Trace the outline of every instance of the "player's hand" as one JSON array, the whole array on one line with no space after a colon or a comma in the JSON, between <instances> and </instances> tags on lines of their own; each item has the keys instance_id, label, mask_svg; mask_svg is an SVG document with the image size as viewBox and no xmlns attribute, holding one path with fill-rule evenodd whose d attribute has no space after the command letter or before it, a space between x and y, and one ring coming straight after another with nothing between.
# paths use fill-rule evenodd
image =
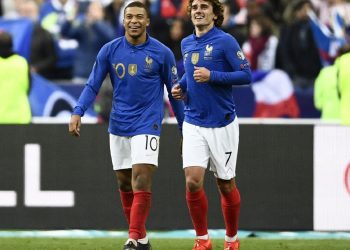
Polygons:
<instances>
[{"instance_id":1,"label":"player's hand","mask_svg":"<svg viewBox=\"0 0 350 250\"><path fill-rule=\"evenodd\" d=\"M210 79L210 72L207 68L203 67L200 67L194 66L194 71L193 76L195 81L201 83L208 82Z\"/></svg>"},{"instance_id":2,"label":"player's hand","mask_svg":"<svg viewBox=\"0 0 350 250\"><path fill-rule=\"evenodd\" d=\"M79 137L80 135L81 118L79 115L72 115L70 120L69 127L69 133L74 136Z\"/></svg>"},{"instance_id":3,"label":"player's hand","mask_svg":"<svg viewBox=\"0 0 350 250\"><path fill-rule=\"evenodd\" d=\"M185 96L180 86L180 84L175 84L172 89L171 91L172 97L176 100L183 100Z\"/></svg>"}]
</instances>

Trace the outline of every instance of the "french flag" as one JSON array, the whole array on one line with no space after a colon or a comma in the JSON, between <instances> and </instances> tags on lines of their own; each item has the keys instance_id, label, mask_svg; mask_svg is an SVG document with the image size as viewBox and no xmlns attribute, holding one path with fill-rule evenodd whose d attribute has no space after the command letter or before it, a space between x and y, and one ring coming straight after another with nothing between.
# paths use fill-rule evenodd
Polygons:
<instances>
[{"instance_id":1,"label":"french flag","mask_svg":"<svg viewBox=\"0 0 350 250\"><path fill-rule=\"evenodd\" d=\"M295 118L299 117L300 113L299 107L297 101L294 91L293 85L291 80L287 73L279 69L275 69L267 72L257 72L253 73L253 78L252 89L255 95L255 99L256 103L255 110L253 117L270 118L276 118L280 117L287 118Z\"/></svg>"},{"instance_id":2,"label":"french flag","mask_svg":"<svg viewBox=\"0 0 350 250\"><path fill-rule=\"evenodd\" d=\"M319 51L321 60L323 64L323 66L327 66L333 64L334 60L337 56L337 52L340 47L346 44L346 39L334 36L326 25L322 24L317 17L314 12L308 12L310 24L314 39ZM341 21L341 20L337 18L339 26Z\"/></svg>"}]
</instances>

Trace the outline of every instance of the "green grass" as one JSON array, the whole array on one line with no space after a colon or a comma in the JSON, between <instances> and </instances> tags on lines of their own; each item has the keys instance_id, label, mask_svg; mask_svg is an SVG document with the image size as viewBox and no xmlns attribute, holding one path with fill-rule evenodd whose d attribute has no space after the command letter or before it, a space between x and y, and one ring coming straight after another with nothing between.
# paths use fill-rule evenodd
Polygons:
<instances>
[{"instance_id":1,"label":"green grass","mask_svg":"<svg viewBox=\"0 0 350 250\"><path fill-rule=\"evenodd\" d=\"M114 238L73 239L51 238L0 238L0 249L3 250L114 250L121 250L125 239ZM271 250L275 249L292 250L328 250L332 249L346 250L350 250L350 240L337 240L333 239L321 240L270 240L245 238L241 240L241 250ZM153 250L192 250L193 239L151 239ZM213 250L223 250L223 241L218 239L213 239Z\"/></svg>"}]
</instances>

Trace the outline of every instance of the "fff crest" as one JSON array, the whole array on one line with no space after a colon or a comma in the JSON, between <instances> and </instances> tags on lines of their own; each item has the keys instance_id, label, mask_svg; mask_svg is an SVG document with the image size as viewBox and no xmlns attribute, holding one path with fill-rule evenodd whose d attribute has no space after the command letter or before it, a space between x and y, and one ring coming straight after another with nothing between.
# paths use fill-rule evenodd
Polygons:
<instances>
[{"instance_id":1,"label":"fff crest","mask_svg":"<svg viewBox=\"0 0 350 250\"><path fill-rule=\"evenodd\" d=\"M199 59L199 53L192 53L191 60L192 64L197 64L197 63Z\"/></svg>"},{"instance_id":2,"label":"fff crest","mask_svg":"<svg viewBox=\"0 0 350 250\"><path fill-rule=\"evenodd\" d=\"M212 55L213 47L214 46L210 46L208 43L206 46L206 49L204 55L206 57L210 57Z\"/></svg>"},{"instance_id":3,"label":"fff crest","mask_svg":"<svg viewBox=\"0 0 350 250\"><path fill-rule=\"evenodd\" d=\"M147 56L145 59L146 64L146 68L148 69L152 68L153 59L151 57Z\"/></svg>"}]
</instances>

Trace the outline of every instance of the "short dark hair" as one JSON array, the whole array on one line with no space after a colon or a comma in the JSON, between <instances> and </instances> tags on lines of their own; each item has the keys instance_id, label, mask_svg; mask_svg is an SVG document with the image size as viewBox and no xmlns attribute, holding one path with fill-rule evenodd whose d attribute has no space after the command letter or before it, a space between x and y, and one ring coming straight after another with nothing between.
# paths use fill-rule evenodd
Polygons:
<instances>
[{"instance_id":1,"label":"short dark hair","mask_svg":"<svg viewBox=\"0 0 350 250\"><path fill-rule=\"evenodd\" d=\"M126 10L127 8L132 7L137 7L145 9L146 13L148 18L150 18L150 12L148 7L143 3L139 1L134 1L130 3L124 8L124 15L125 17Z\"/></svg>"},{"instance_id":2,"label":"short dark hair","mask_svg":"<svg viewBox=\"0 0 350 250\"><path fill-rule=\"evenodd\" d=\"M3 57L7 57L8 55L12 53L13 49L13 42L11 34L5 31L1 30L0 31L0 56Z\"/></svg>"},{"instance_id":3,"label":"short dark hair","mask_svg":"<svg viewBox=\"0 0 350 250\"><path fill-rule=\"evenodd\" d=\"M217 17L216 21L215 19L214 21L214 25L217 27L221 27L222 24L224 20L224 14L223 16L224 9L223 4L219 1L221 0L203 0L210 3L211 3L213 7L213 12ZM188 16L191 17L191 14L192 4L194 0L189 0L187 11Z\"/></svg>"}]
</instances>

